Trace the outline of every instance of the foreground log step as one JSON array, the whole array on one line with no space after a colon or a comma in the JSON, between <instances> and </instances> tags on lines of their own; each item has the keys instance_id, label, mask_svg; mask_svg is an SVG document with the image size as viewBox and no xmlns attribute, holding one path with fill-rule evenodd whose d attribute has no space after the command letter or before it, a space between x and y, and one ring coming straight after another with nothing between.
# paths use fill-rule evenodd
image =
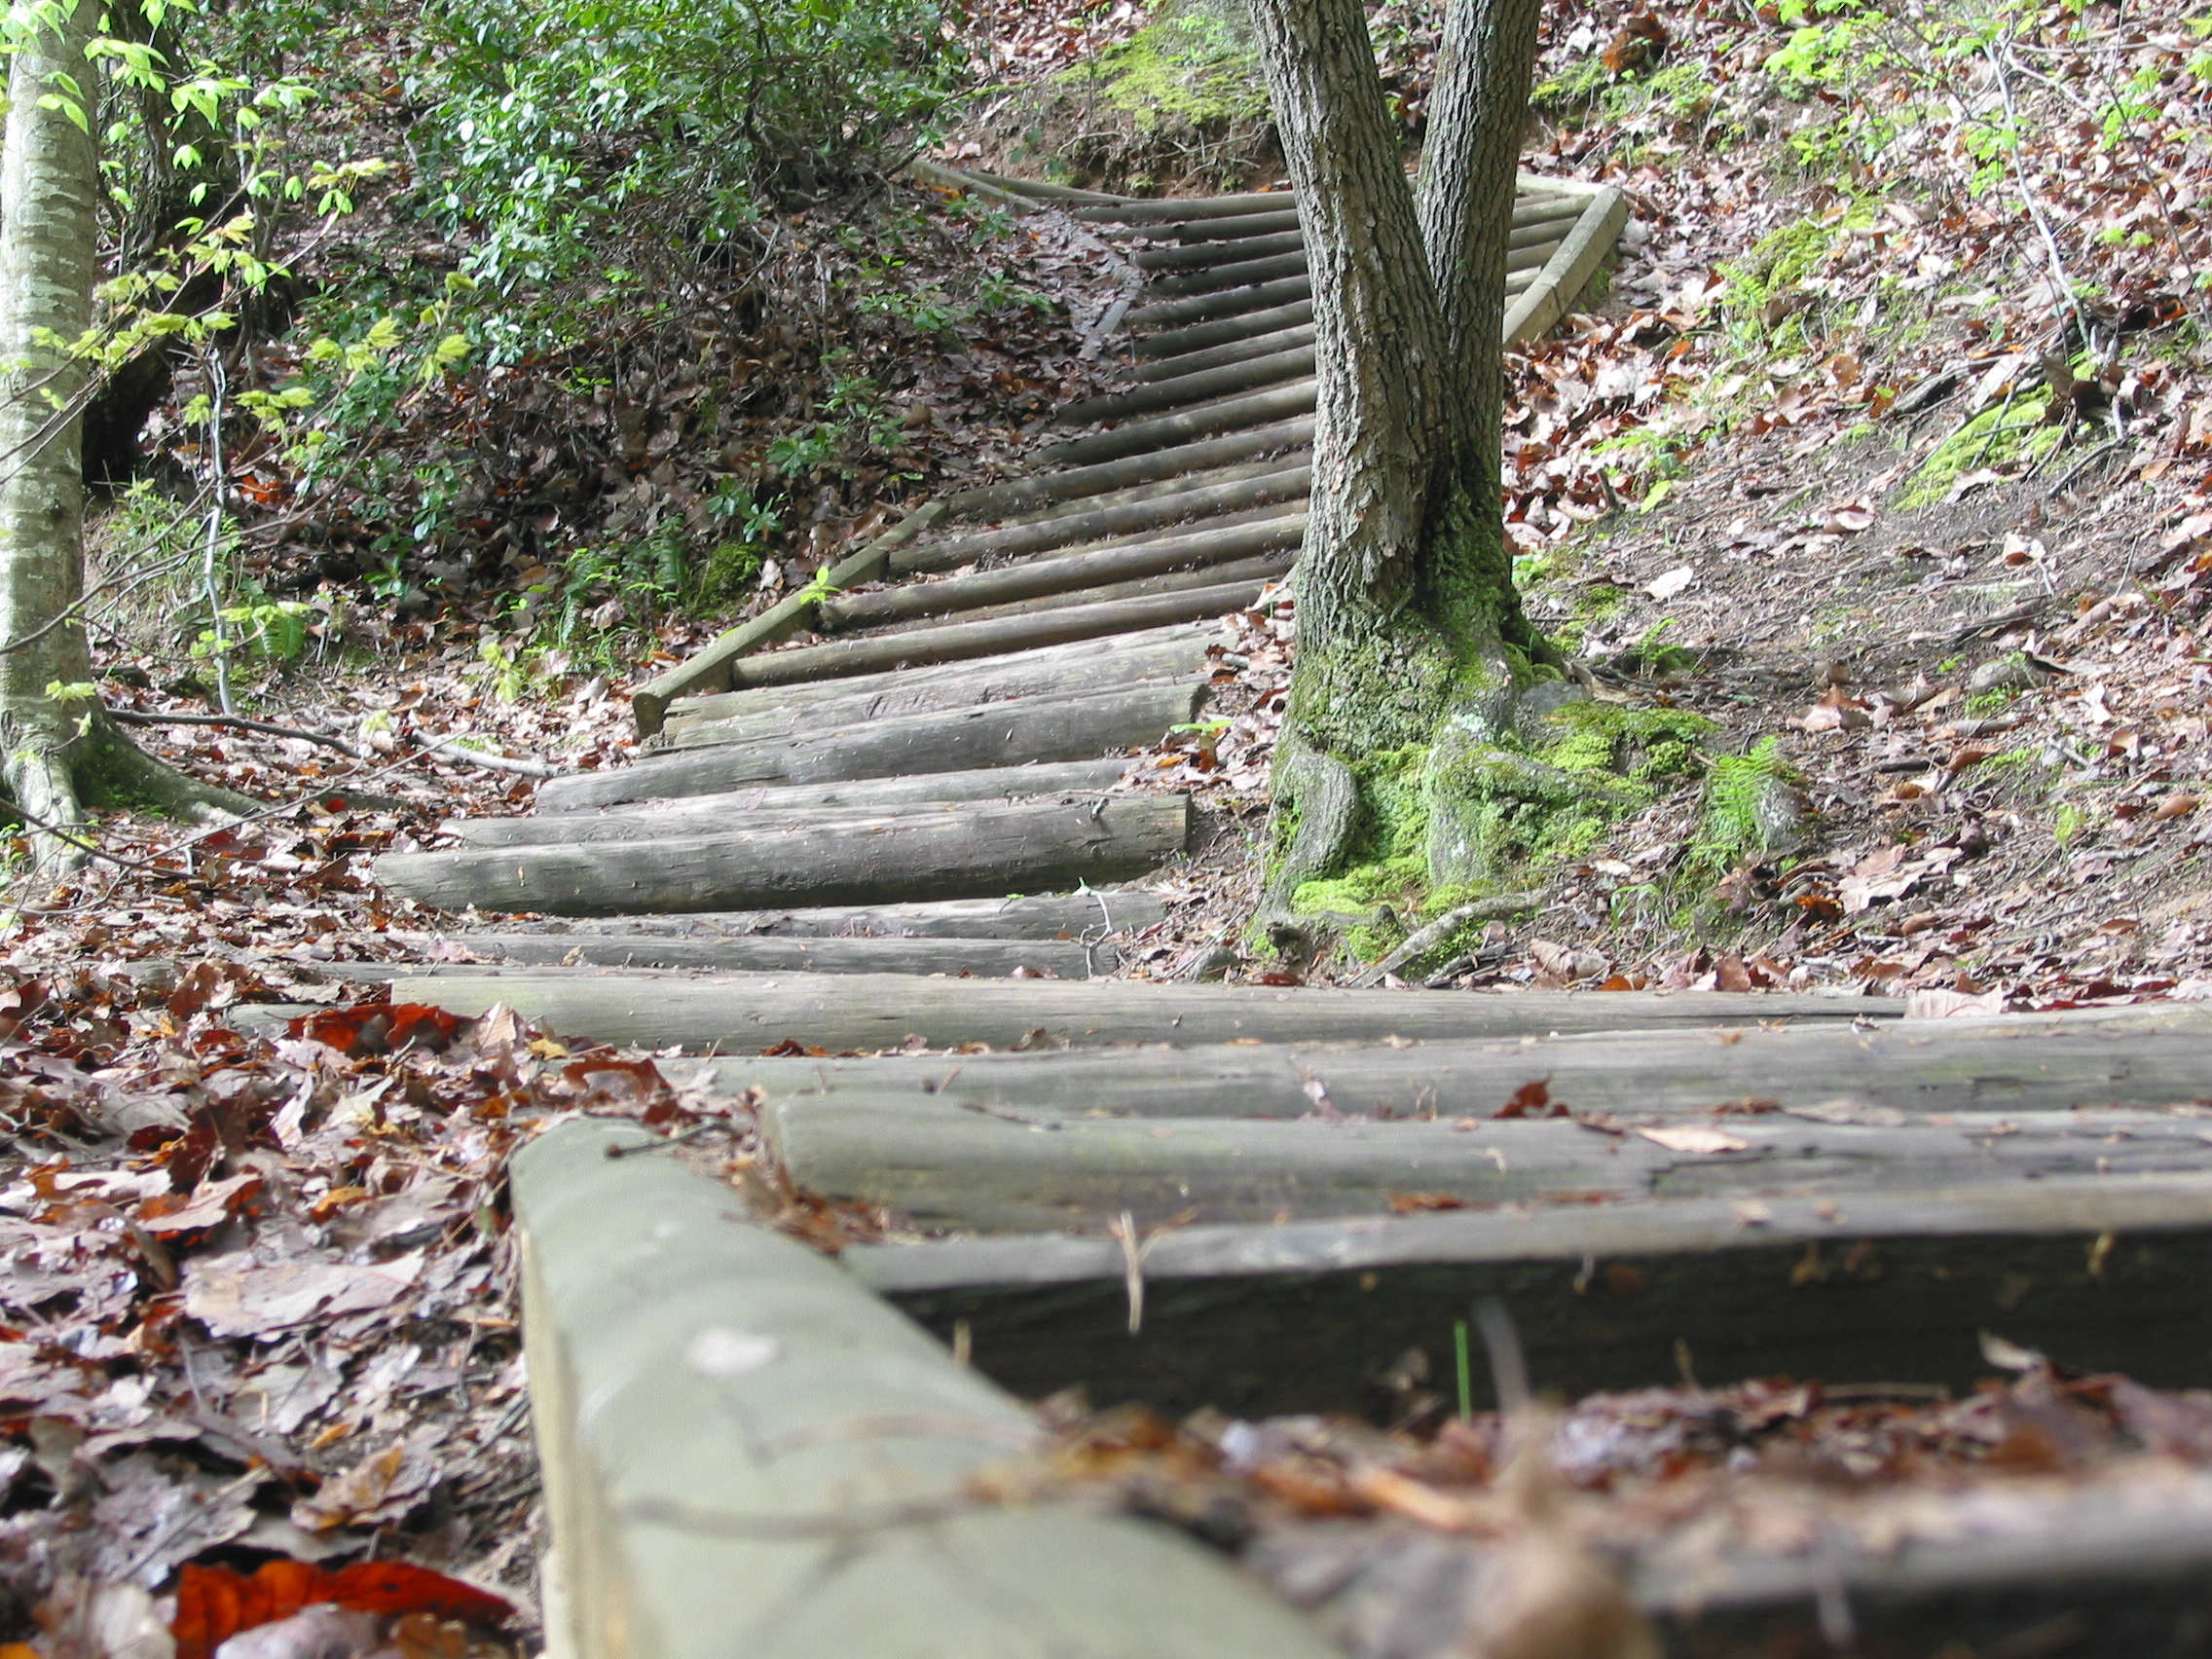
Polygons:
<instances>
[{"instance_id":1,"label":"foreground log step","mask_svg":"<svg viewBox=\"0 0 2212 1659\"><path fill-rule=\"evenodd\" d=\"M547 1621L554 1649L581 1659L811 1659L866 1653L872 1659L1328 1659L1337 1652L1285 1606L1197 1543L1149 1524L1058 1506L978 1506L970 1487L989 1466L1033 1444L1031 1415L812 1250L737 1215L730 1188L661 1157L609 1158L609 1151L655 1145L642 1130L588 1121L556 1126L516 1157L512 1189L524 1268L524 1329L552 1530Z\"/></svg>"},{"instance_id":2,"label":"foreground log step","mask_svg":"<svg viewBox=\"0 0 2212 1659\"><path fill-rule=\"evenodd\" d=\"M1266 584L1250 580L1149 598L1059 607L1047 611L984 621L964 622L758 654L732 665L732 678L748 685L778 685L885 672L898 668L999 656L1025 649L1152 629L1176 623L1215 619L1256 604Z\"/></svg>"},{"instance_id":3,"label":"foreground log step","mask_svg":"<svg viewBox=\"0 0 2212 1659\"><path fill-rule=\"evenodd\" d=\"M758 811L785 813L833 807L864 807L884 812L903 805L932 809L946 801L1010 800L1032 797L1096 793L1113 788L1127 768L1124 757L1111 756L1089 761L972 769L896 778L861 779L830 784L741 789L672 800L643 794L599 808L584 803L567 811L541 804L545 817L452 821L443 827L471 845L491 846L591 837L588 830L566 827L571 818L577 824L662 818L671 823L695 813L694 823L711 824L726 813Z\"/></svg>"},{"instance_id":4,"label":"foreground log step","mask_svg":"<svg viewBox=\"0 0 2212 1659\"><path fill-rule=\"evenodd\" d=\"M549 780L537 794L548 810L563 812L652 794L663 798L726 792L754 784L817 783L1089 759L1158 743L1172 726L1192 719L1205 694L1205 682L1153 682L1061 696L1021 697L989 704L861 721L840 730L770 741L694 745L648 755L630 767Z\"/></svg>"},{"instance_id":5,"label":"foreground log step","mask_svg":"<svg viewBox=\"0 0 2212 1659\"><path fill-rule=\"evenodd\" d=\"M1107 685L1196 675L1208 669L1208 648L1227 640L1218 629L1180 623L1166 628L1062 645L962 663L907 669L808 684L748 689L686 700L670 708L664 731L670 744L696 742L691 733L722 722L784 718L844 722L1030 696L1071 692Z\"/></svg>"},{"instance_id":6,"label":"foreground log step","mask_svg":"<svg viewBox=\"0 0 2212 1659\"><path fill-rule=\"evenodd\" d=\"M1473 1039L1641 1026L1699 1026L1779 1019L1844 1020L1884 1013L1880 1003L1862 999L1701 993L1569 996L1553 993L1410 995L1402 992L1178 985L1122 981L1092 984L944 984L857 976L820 983L731 976L705 978L588 970L493 970L431 966L406 975L406 997L471 1016L501 1001L564 1033L657 1050L677 1046L695 1052L760 1051L790 1040L838 1052L895 1051L916 1035L936 1049L978 1042L1000 1048L1151 1044ZM404 855L420 861L463 855Z\"/></svg>"},{"instance_id":7,"label":"foreground log step","mask_svg":"<svg viewBox=\"0 0 2212 1659\"><path fill-rule=\"evenodd\" d=\"M1130 1335L1129 1256L1119 1241L1052 1234L849 1249L841 1259L853 1273L944 1338L965 1325L978 1369L1033 1399L1081 1382L1095 1404L1137 1398L1173 1417L1206 1406L1243 1416L1363 1409L1378 1377L1415 1347L1448 1378L1454 1326L1481 1297L1501 1297L1516 1317L1535 1386L1573 1394L1677 1383L1686 1361L1706 1381L1785 1375L1834 1382L1904 1379L1969 1391L1988 1370L1976 1333L1993 1330L2087 1373L2120 1372L2167 1388L2199 1384L2212 1344L2212 1307L2200 1290L2212 1268L2212 1176L2099 1175L1845 1198L1708 1198L1162 1230L1144 1240L1142 1332Z\"/></svg>"},{"instance_id":8,"label":"foreground log step","mask_svg":"<svg viewBox=\"0 0 2212 1659\"><path fill-rule=\"evenodd\" d=\"M636 935L695 938L750 937L1024 940L1093 940L1144 932L1164 920L1167 906L1158 894L1141 889L1116 889L1069 895L662 915L632 915L522 925L518 930L556 936L614 937Z\"/></svg>"},{"instance_id":9,"label":"foreground log step","mask_svg":"<svg viewBox=\"0 0 2212 1659\"><path fill-rule=\"evenodd\" d=\"M446 936L441 943L463 948L479 961L524 965L586 965L648 969L827 974L894 974L981 977L1035 977L1077 980L1114 972L1120 956L1111 944L1067 940L934 938L919 939L755 936L576 935L490 933Z\"/></svg>"},{"instance_id":10,"label":"foreground log step","mask_svg":"<svg viewBox=\"0 0 2212 1659\"><path fill-rule=\"evenodd\" d=\"M1089 803L978 804L962 811L760 831L691 835L642 841L386 855L375 864L375 878L389 891L436 908L604 915L974 898L1124 880L1146 873L1185 848L1190 827L1190 804L1183 795L1111 796ZM681 1000L660 1012L680 1022L702 1012ZM616 996L635 995L619 981L600 982ZM908 993L885 991L891 1011Z\"/></svg>"},{"instance_id":11,"label":"foreground log step","mask_svg":"<svg viewBox=\"0 0 2212 1659\"><path fill-rule=\"evenodd\" d=\"M1732 1104L1731 1124L1759 1111L1807 1110L1844 1124L1898 1126L1929 1115L2160 1106L2212 1096L2212 1009L2171 1005L1982 1020L1897 1021L1864 1031L1823 1024L1695 1033L1628 1029L1516 1043L1426 1042L1406 1048L1292 1046L973 1056L948 1080L937 1060L890 1058L823 1063L735 1058L702 1062L699 1081L731 1095L756 1084L779 1096L906 1098L1043 1121L1063 1117L1294 1119L1326 1109L1349 1118L1486 1120L1510 1107L1523 1090L1541 1085L1542 1103L1521 1108L1638 1121L1654 1114L1702 1114Z\"/></svg>"},{"instance_id":12,"label":"foreground log step","mask_svg":"<svg viewBox=\"0 0 2212 1659\"><path fill-rule=\"evenodd\" d=\"M915 583L830 600L822 606L821 628L831 633L1043 598L1051 598L1179 571L1226 565L1267 554L1298 548L1305 534L1306 514L1296 512L1233 527L1214 528L1101 551L1029 560L1014 566L928 583Z\"/></svg>"},{"instance_id":13,"label":"foreground log step","mask_svg":"<svg viewBox=\"0 0 2212 1659\"><path fill-rule=\"evenodd\" d=\"M1572 1122L1424 1123L1027 1119L904 1094L874 1098L842 1090L834 1096L771 1096L760 1117L766 1141L796 1187L825 1198L888 1208L926 1227L993 1232L1105 1231L1124 1213L1143 1224L1243 1223L1511 1204L1611 1202L1703 1196L1860 1195L2061 1176L2212 1172L2212 1153L2196 1122L2149 1112L1958 1114L1945 1124L1883 1127L1820 1124L1780 1115L1653 1129L1687 1142L1677 1148L1632 1128L1608 1135Z\"/></svg>"}]
</instances>

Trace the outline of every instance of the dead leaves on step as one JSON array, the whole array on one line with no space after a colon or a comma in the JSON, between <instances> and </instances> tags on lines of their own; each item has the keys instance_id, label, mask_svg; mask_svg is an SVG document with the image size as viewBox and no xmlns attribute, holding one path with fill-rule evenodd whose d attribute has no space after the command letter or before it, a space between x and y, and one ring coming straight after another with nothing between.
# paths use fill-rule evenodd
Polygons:
<instances>
[{"instance_id":1,"label":"dead leaves on step","mask_svg":"<svg viewBox=\"0 0 2212 1659\"><path fill-rule=\"evenodd\" d=\"M2074 1376L2012 1345L1991 1341L1992 1367L2015 1372L1960 1399L1906 1384L1834 1388L1779 1378L1715 1390L1688 1386L1589 1396L1555 1414L1530 1412L1518 1463L1507 1419L1483 1412L1461 1421L1439 1394L1451 1382L1427 1351L1415 1349L1376 1378L1378 1406L1393 1404L1402 1425L1388 1432L1352 1419L1301 1416L1243 1421L1204 1411L1176 1426L1136 1406L1086 1415L1073 1395L1046 1403L1058 1439L1038 1465L1004 1468L982 1484L983 1494L1021 1499L1069 1491L1173 1523L1239 1556L1246 1567L1313 1614L1358 1659L1585 1655L1613 1659L1653 1651L1621 1591L1627 1577L1694 1610L1695 1589L1730 1568L1810 1580L1819 1563L1861 1551L1887 1557L1906 1545L2069 1533L2066 1504L2091 1486L2150 1503L2212 1464L2212 1394L2161 1392L2118 1376Z\"/></svg>"}]
</instances>

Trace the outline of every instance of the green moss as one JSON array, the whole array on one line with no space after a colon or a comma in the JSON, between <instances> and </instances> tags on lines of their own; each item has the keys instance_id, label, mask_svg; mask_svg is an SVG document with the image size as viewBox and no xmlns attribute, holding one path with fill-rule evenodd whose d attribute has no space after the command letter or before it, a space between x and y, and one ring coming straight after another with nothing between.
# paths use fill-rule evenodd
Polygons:
<instances>
[{"instance_id":1,"label":"green moss","mask_svg":"<svg viewBox=\"0 0 2212 1659\"><path fill-rule=\"evenodd\" d=\"M1685 863L1686 873L1701 881L1717 877L1747 858L1773 851L1761 803L1775 785L1802 782L1781 756L1778 739L1770 734L1746 754L1716 757L1708 775L1700 810L1698 830Z\"/></svg>"},{"instance_id":2,"label":"green moss","mask_svg":"<svg viewBox=\"0 0 2212 1659\"><path fill-rule=\"evenodd\" d=\"M1429 817L1423 785L1428 749L1414 744L1379 753L1352 764L1360 803L1347 855L1348 867L1333 875L1301 884L1292 898L1294 913L1368 916L1382 905L1404 914L1419 909L1426 886ZM1369 927L1353 929L1347 942L1366 959L1387 947L1387 936Z\"/></svg>"},{"instance_id":3,"label":"green moss","mask_svg":"<svg viewBox=\"0 0 2212 1659\"><path fill-rule=\"evenodd\" d=\"M2046 421L2052 393L2045 385L1977 415L1935 449L1899 499L1906 508L1928 506L1945 498L1960 477L1980 468L1997 468L2044 458L2062 442L2063 428Z\"/></svg>"},{"instance_id":4,"label":"green moss","mask_svg":"<svg viewBox=\"0 0 2212 1659\"><path fill-rule=\"evenodd\" d=\"M1664 784L1697 774L1715 724L1687 711L1627 708L1616 704L1578 700L1548 716L1539 742L1481 749L1443 764L1427 747L1405 746L1355 764L1362 809L1346 868L1299 886L1292 903L1297 914L1371 916L1386 907L1394 919L1387 927L1369 921L1348 931L1346 943L1367 961L1384 952L1413 921L1433 917L1477 896L1534 885L1559 866L1590 857L1618 820L1650 804ZM1439 799L1452 802L1452 822L1466 829L1476 850L1477 881L1444 886L1434 885L1429 837Z\"/></svg>"},{"instance_id":5,"label":"green moss","mask_svg":"<svg viewBox=\"0 0 2212 1659\"><path fill-rule=\"evenodd\" d=\"M1530 99L1531 109L1540 113L1566 113L1577 110L1593 101L1606 87L1611 77L1598 55L1593 54L1573 65L1559 77L1540 83L1531 90Z\"/></svg>"},{"instance_id":6,"label":"green moss","mask_svg":"<svg viewBox=\"0 0 2212 1659\"><path fill-rule=\"evenodd\" d=\"M1163 121L1201 128L1266 121L1270 105L1255 47L1248 31L1225 12L1196 6L1160 18L1090 62L1063 71L1056 79L1069 89L1101 96L1107 104L1130 117L1141 132L1151 132Z\"/></svg>"}]
</instances>

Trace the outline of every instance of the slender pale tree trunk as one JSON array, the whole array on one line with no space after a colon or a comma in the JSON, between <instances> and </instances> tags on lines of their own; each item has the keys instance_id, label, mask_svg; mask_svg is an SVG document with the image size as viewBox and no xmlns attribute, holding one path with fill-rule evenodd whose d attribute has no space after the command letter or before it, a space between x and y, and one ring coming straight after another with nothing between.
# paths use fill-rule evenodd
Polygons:
<instances>
[{"instance_id":1,"label":"slender pale tree trunk","mask_svg":"<svg viewBox=\"0 0 2212 1659\"><path fill-rule=\"evenodd\" d=\"M86 366L55 344L76 341L90 325L97 203L97 166L92 137L70 115L70 105L90 124L90 76L85 53L98 17L98 0L80 0L58 34L36 26L12 58L4 150L0 150L0 641L23 641L77 602L81 585L83 495L77 404L86 384ZM84 684L92 676L83 630L62 625L0 657L0 773L16 802L36 821L59 826L78 822L78 797L68 756L85 705L59 701L48 687Z\"/></svg>"},{"instance_id":2,"label":"slender pale tree trunk","mask_svg":"<svg viewBox=\"0 0 2212 1659\"><path fill-rule=\"evenodd\" d=\"M1452 783L1469 756L1512 729L1532 661L1558 661L1521 613L1500 514L1503 284L1519 146L1540 0L1449 0L1418 203L1380 84L1361 0L1252 0L1252 11L1312 267L1320 387L1309 529L1296 575L1300 638L1276 785L1277 808L1298 827L1271 880L1262 920L1287 927L1293 890L1341 857L1359 805L1351 765L1386 751L1424 748L1434 879L1462 879L1467 830Z\"/></svg>"},{"instance_id":3,"label":"slender pale tree trunk","mask_svg":"<svg viewBox=\"0 0 2212 1659\"><path fill-rule=\"evenodd\" d=\"M119 739L86 692L92 675L85 631L68 613L82 594L84 496L81 460L81 412L91 370L68 350L92 324L99 178L91 126L97 75L85 55L100 17L100 0L79 0L56 28L32 24L11 61L4 150L0 150L0 775L9 795L33 823L44 865L68 866L82 857L76 837L53 833L81 822L80 796L193 812L244 809L252 803L228 792L204 790Z\"/></svg>"}]
</instances>

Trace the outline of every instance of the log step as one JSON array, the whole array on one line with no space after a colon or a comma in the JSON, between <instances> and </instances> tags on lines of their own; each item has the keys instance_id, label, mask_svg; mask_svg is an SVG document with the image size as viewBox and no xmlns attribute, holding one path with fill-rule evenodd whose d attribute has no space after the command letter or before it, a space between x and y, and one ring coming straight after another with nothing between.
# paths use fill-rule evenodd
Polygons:
<instances>
[{"instance_id":1,"label":"log step","mask_svg":"<svg viewBox=\"0 0 2212 1659\"><path fill-rule=\"evenodd\" d=\"M733 666L733 676L750 685L777 685L884 672L897 668L993 657L1039 646L1094 639L1190 621L1212 620L1256 603L1265 583L1241 582L1151 598L1059 607L1044 613L959 623L758 654Z\"/></svg>"},{"instance_id":2,"label":"log step","mask_svg":"<svg viewBox=\"0 0 2212 1659\"><path fill-rule=\"evenodd\" d=\"M1157 531L1171 525L1302 499L1310 490L1310 471L1301 455L1243 476L1218 481L1195 480L1192 488L1051 514L1030 522L899 550L887 568L893 576L948 571L978 560L1048 552L1100 538ZM1310 421L1302 420L1283 428L1269 428L1271 448L1302 446L1310 440Z\"/></svg>"},{"instance_id":3,"label":"log step","mask_svg":"<svg viewBox=\"0 0 2212 1659\"><path fill-rule=\"evenodd\" d=\"M722 938L727 937L941 939L1055 940L1139 934L1164 921L1167 907L1159 894L1141 889L1113 889L1070 895L660 915L627 915L522 925L519 930L555 936Z\"/></svg>"},{"instance_id":4,"label":"log step","mask_svg":"<svg viewBox=\"0 0 2212 1659\"><path fill-rule=\"evenodd\" d=\"M665 748L794 737L806 729L835 728L858 722L1037 697L1074 695L1160 681L1190 681L1210 671L1208 649L1223 637L1216 632L1184 626L1138 635L1124 635L958 665L946 665L806 685L723 694L697 715L665 726Z\"/></svg>"},{"instance_id":5,"label":"log step","mask_svg":"<svg viewBox=\"0 0 2212 1659\"><path fill-rule=\"evenodd\" d=\"M972 769L896 778L861 779L830 784L741 789L673 801L643 794L595 808L585 803L566 812L546 807L538 818L454 821L443 827L474 845L523 844L537 839L566 839L573 832L559 827L568 817L586 823L699 813L702 823L721 813L759 811L787 812L854 805L886 812L896 806L933 807L944 801L1007 800L1034 796L1097 793L1112 789L1127 768L1123 757L1110 756L1088 761ZM547 826L550 832L541 834L531 826Z\"/></svg>"},{"instance_id":6,"label":"log step","mask_svg":"<svg viewBox=\"0 0 2212 1659\"><path fill-rule=\"evenodd\" d=\"M1251 595L1242 603L1224 606L1212 614L1251 608L1267 584L1286 577L1296 564L1297 548L1292 546L1273 553L1029 599L966 608L951 614L978 623L997 618L1039 615L1108 604L1159 599L1198 591ZM876 632L873 637L887 637L933 625L929 617L893 624Z\"/></svg>"},{"instance_id":7,"label":"log step","mask_svg":"<svg viewBox=\"0 0 2212 1659\"><path fill-rule=\"evenodd\" d=\"M690 729L719 722L800 713L838 722L1109 684L1196 674L1207 669L1210 648L1228 637L1205 625L1178 624L1163 628L1061 645L956 664L912 668L815 683L737 690L684 701L671 708L664 733L671 744L683 744Z\"/></svg>"},{"instance_id":8,"label":"log step","mask_svg":"<svg viewBox=\"0 0 2212 1659\"><path fill-rule=\"evenodd\" d=\"M2172 1005L1984 1020L1897 1021L1862 1031L1825 1023L1730 1031L1724 1044L1706 1032L1621 1030L1509 1043L1432 1041L1404 1047L1242 1046L1154 1051L974 1056L949 1083L932 1061L888 1057L798 1066L781 1060L734 1058L703 1062L694 1081L732 1095L757 1084L775 1095L906 1097L1040 1120L1062 1116L1153 1119L1299 1119L1324 1109L1350 1119L1490 1121L1532 1086L1541 1086L1542 1102L1527 1110L1636 1121L1652 1114L1704 1115L1734 1102L1737 1118L1797 1109L1844 1123L1896 1126L1941 1114L2162 1106L2194 1098L2212 1087L2212 1010Z\"/></svg>"},{"instance_id":9,"label":"log step","mask_svg":"<svg viewBox=\"0 0 2212 1659\"><path fill-rule=\"evenodd\" d=\"M1121 959L1112 944L1068 940L937 938L923 939L760 936L693 937L490 933L447 935L439 942L467 950L476 960L494 963L768 973L928 975L986 978L1015 976L1077 979L1113 973Z\"/></svg>"},{"instance_id":10,"label":"log step","mask_svg":"<svg viewBox=\"0 0 2212 1659\"><path fill-rule=\"evenodd\" d=\"M1968 1114L1893 1128L1823 1124L1780 1115L1653 1129L1688 1139L1677 1149L1634 1129L1607 1136L1573 1122L1414 1123L1183 1120L1101 1121L1071 1117L1028 1121L916 1095L874 1097L841 1089L834 1097L772 1096L760 1115L763 1133L787 1174L802 1189L842 1201L886 1207L925 1227L990 1232L1104 1231L1124 1213L1145 1226L1392 1215L1393 1207L1492 1209L1506 1204L1626 1202L1687 1197L1855 1196L2108 1173L2212 1173L2212 1152L2197 1122L2150 1112Z\"/></svg>"},{"instance_id":11,"label":"log step","mask_svg":"<svg viewBox=\"0 0 2212 1659\"><path fill-rule=\"evenodd\" d=\"M1213 528L1100 551L1028 560L1011 567L927 583L914 583L825 601L819 626L830 633L1036 599L1071 598L1087 590L1184 570L1200 570L1299 547L1305 534L1306 515L1294 512L1230 528Z\"/></svg>"},{"instance_id":12,"label":"log step","mask_svg":"<svg viewBox=\"0 0 2212 1659\"><path fill-rule=\"evenodd\" d=\"M841 729L765 742L705 743L652 753L629 767L548 780L537 798L555 812L654 795L662 798L726 792L754 784L819 783L1094 758L1159 743L1171 726L1192 720L1205 693L1204 682L1158 682L1056 696L1045 695L857 722Z\"/></svg>"},{"instance_id":13,"label":"log step","mask_svg":"<svg viewBox=\"0 0 2212 1659\"><path fill-rule=\"evenodd\" d=\"M1204 1406L1247 1417L1359 1410L1377 1377L1416 1346L1449 1367L1454 1327L1482 1297L1504 1298L1515 1315L1534 1386L1569 1395L1677 1383L1685 1358L1705 1380L1785 1376L1840 1382L1901 1379L1968 1391L1989 1372L1976 1334L1993 1330L2089 1374L2119 1371L2158 1386L2197 1386L2212 1344L2212 1308L2200 1291L2212 1269L2212 1176L2188 1174L2077 1176L1843 1197L1709 1198L1163 1229L1144 1239L1142 1334L1129 1332L1129 1255L1115 1239L1050 1234L848 1248L845 1268L944 1339L964 1324L977 1367L1015 1392L1038 1399L1080 1382L1095 1404L1139 1399L1172 1419Z\"/></svg>"},{"instance_id":14,"label":"log step","mask_svg":"<svg viewBox=\"0 0 2212 1659\"><path fill-rule=\"evenodd\" d=\"M374 875L389 891L434 908L610 916L643 910L692 911L987 897L1129 879L1144 874L1184 849L1191 823L1189 798L1179 795L1110 796L1087 803L978 803L961 811L791 827L775 831L689 834L645 841L384 855ZM589 1032L595 1019L581 1009L570 1009L556 1024L564 1031Z\"/></svg>"},{"instance_id":15,"label":"log step","mask_svg":"<svg viewBox=\"0 0 2212 1659\"><path fill-rule=\"evenodd\" d=\"M1641 1027L1697 1027L1780 1019L1847 1021L1890 1012L1869 999L1712 993L1564 995L1553 993L1416 995L1381 990L1203 986L1124 981L1082 985L935 983L858 976L821 982L728 976L697 979L584 969L501 970L426 966L405 976L406 997L471 1016L501 1001L562 1032L648 1049L728 1052L771 1049L788 1039L838 1052L896 1051L916 1036L938 1049L981 1042L995 1048L1315 1041L1442 1040ZM498 855L387 855L387 861L486 859L494 867L470 873L497 880ZM696 861L689 841L654 843L653 853ZM1145 855L1157 866L1174 827L1165 823ZM1070 872L1029 882L1026 890L1076 880ZM1163 799L1122 796L1132 808ZM1000 891L1024 890L1011 878Z\"/></svg>"}]
</instances>

